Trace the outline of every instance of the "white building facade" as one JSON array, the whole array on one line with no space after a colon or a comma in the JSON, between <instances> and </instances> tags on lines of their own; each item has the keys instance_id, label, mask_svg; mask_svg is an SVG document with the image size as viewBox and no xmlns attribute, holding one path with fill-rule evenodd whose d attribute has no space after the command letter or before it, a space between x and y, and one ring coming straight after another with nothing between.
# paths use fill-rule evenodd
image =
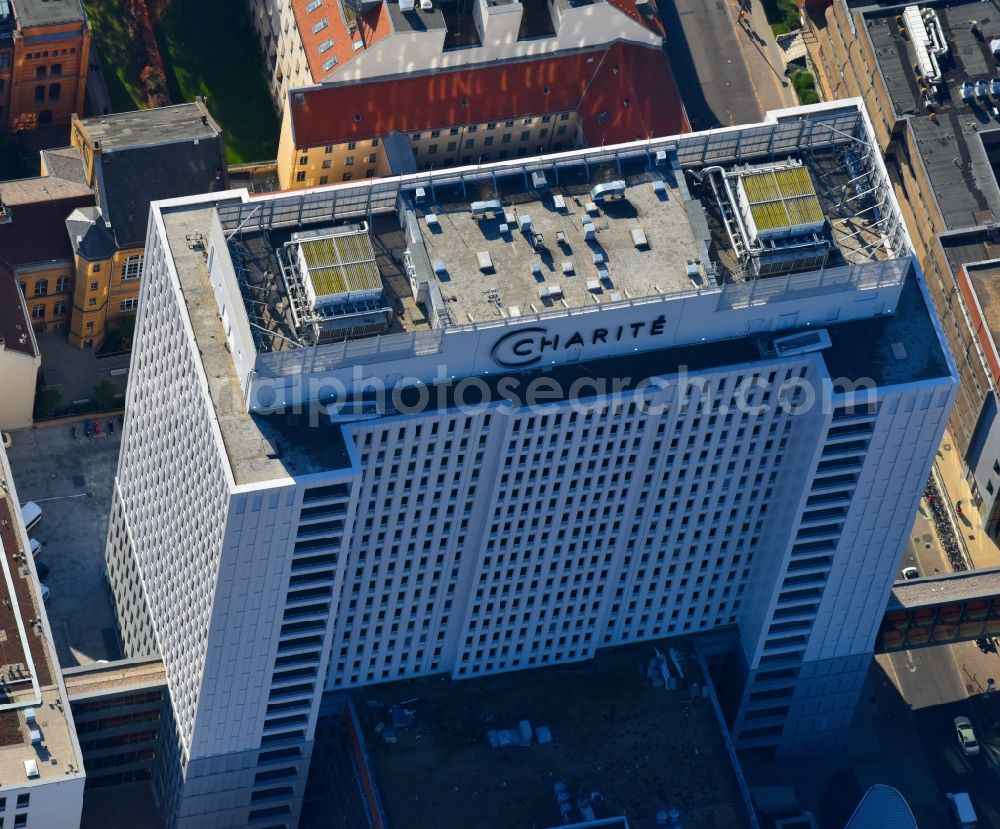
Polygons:
<instances>
[{"instance_id":1,"label":"white building facade","mask_svg":"<svg viewBox=\"0 0 1000 829\"><path fill-rule=\"evenodd\" d=\"M458 260L438 284L422 239L423 199L438 203L435 223L448 208L443 188L528 173L520 162L250 200L246 194L154 204L106 559L127 655L159 652L166 667L177 744L157 782L172 827L297 826L322 693L435 673L464 678L592 657L598 647L737 627L748 681L733 730L738 745L772 751L816 750L838 745L850 720L909 527L954 395L955 371L918 273L879 157L870 153L866 174L887 199L875 225L880 253L819 272L719 285L708 269L692 290L663 290L674 268L685 279L685 263L656 259L649 291L482 320L441 323L435 291L462 297ZM271 233L364 215L380 250L379 221L399 218L410 285L430 321L427 329L264 352L260 333L271 331L241 301L253 267L233 240L257 223ZM683 206L706 255L722 236L696 202L711 191L687 171L749 160L734 145L829 152L834 160L872 137L859 102L773 113L764 125L544 158L549 182L564 181L585 159L588 177L603 165L626 178L626 197L653 239L656 205ZM612 246L614 229L633 215L608 206L599 225L613 264L637 253ZM644 198L665 159L673 159L666 195L647 209Z\"/></svg>"},{"instance_id":2,"label":"white building facade","mask_svg":"<svg viewBox=\"0 0 1000 829\"><path fill-rule=\"evenodd\" d=\"M0 702L0 725L5 736L0 749L0 818L4 827L78 827L81 820L85 782L82 755L56 653L36 571L20 509L16 487L5 450L0 447L0 591L6 612L3 629L6 663L0 666L3 692Z\"/></svg>"}]
</instances>

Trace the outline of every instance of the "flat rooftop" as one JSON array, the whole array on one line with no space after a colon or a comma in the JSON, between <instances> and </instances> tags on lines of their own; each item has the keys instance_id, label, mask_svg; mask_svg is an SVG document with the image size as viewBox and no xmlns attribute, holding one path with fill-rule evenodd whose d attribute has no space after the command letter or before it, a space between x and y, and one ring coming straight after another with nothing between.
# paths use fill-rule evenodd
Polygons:
<instances>
[{"instance_id":1,"label":"flat rooftop","mask_svg":"<svg viewBox=\"0 0 1000 829\"><path fill-rule=\"evenodd\" d=\"M196 337L223 441L237 484L251 483L345 467L349 461L341 429L325 420L314 428L304 426L296 414L281 414L265 417L248 415L215 301L203 249L190 241L199 233L208 233L215 211L213 206L164 210L163 217L169 247L176 266L190 321Z\"/></svg>"},{"instance_id":2,"label":"flat rooftop","mask_svg":"<svg viewBox=\"0 0 1000 829\"><path fill-rule=\"evenodd\" d=\"M701 258L688 210L687 193L677 178L655 171L642 171L626 178L625 198L585 209L592 201L590 192L601 176L575 181L567 175L543 191L501 192L505 215L477 221L470 210L470 202L477 200L473 192L460 202L461 193L435 189L433 203L416 206L428 257L445 265L436 275L452 321L458 324L607 302L653 294L686 291L700 284L688 278L684 263ZM597 235L589 241L584 238L582 217L590 216ZM477 259L484 253L492 266L484 270ZM522 232L519 222L531 219L531 232ZM646 243L637 247L632 232L640 232ZM492 186L480 193L486 201L494 196ZM532 236L541 236L540 245L533 245ZM606 170L608 181L616 171ZM436 217L435 224L428 223L428 216ZM654 190L654 182L660 183L662 190ZM554 206L559 197L563 206Z\"/></svg>"},{"instance_id":3,"label":"flat rooftop","mask_svg":"<svg viewBox=\"0 0 1000 829\"><path fill-rule=\"evenodd\" d=\"M904 6L861 8L878 63L897 117L908 118L937 200L949 228L979 225L994 215L1000 215L1000 192L981 134L1000 129L1000 121L992 112L995 103L991 100L970 103L962 100L961 89L966 81L992 80L998 75L996 62L990 51L990 39L1000 35L1000 18L995 7L976 0L943 4L921 4L921 8L934 8L949 47L949 55L941 63L943 81L932 100L938 123L932 118L914 70L917 58L913 43L901 34L896 18ZM978 20L984 38L979 38L970 29L971 20Z\"/></svg>"},{"instance_id":4,"label":"flat rooftop","mask_svg":"<svg viewBox=\"0 0 1000 829\"><path fill-rule=\"evenodd\" d=\"M18 505L13 499L6 454L0 460L0 545L2 549L0 594L4 595L0 607L0 787L21 786L83 773L79 750L60 677L32 559L22 543L25 535ZM33 763L38 775L28 778L25 762ZM40 739L32 743L31 728L39 731ZM34 715L34 726L28 722L31 711Z\"/></svg>"},{"instance_id":5,"label":"flat rooftop","mask_svg":"<svg viewBox=\"0 0 1000 829\"><path fill-rule=\"evenodd\" d=\"M934 605L951 602L990 598L1000 596L1000 568L991 568L922 578L910 581L895 582L886 611L904 610L929 605Z\"/></svg>"},{"instance_id":6,"label":"flat rooftop","mask_svg":"<svg viewBox=\"0 0 1000 829\"><path fill-rule=\"evenodd\" d=\"M80 120L82 125L93 139L100 142L101 149L105 151L206 138L215 138L221 131L203 106L195 102L99 116Z\"/></svg>"},{"instance_id":7,"label":"flat rooftop","mask_svg":"<svg viewBox=\"0 0 1000 829\"><path fill-rule=\"evenodd\" d=\"M26 27L75 22L86 22L86 17L82 3L78 0L11 0L14 10L15 17L22 28Z\"/></svg>"},{"instance_id":8,"label":"flat rooftop","mask_svg":"<svg viewBox=\"0 0 1000 829\"><path fill-rule=\"evenodd\" d=\"M308 404L302 413L264 414L263 407L293 400L333 400L333 386L294 386L294 377L338 378L354 368L393 387L403 375L385 365L415 359L414 370L429 382L433 358L469 335L468 343L491 342L496 329L569 317L575 309L608 314L608 325L645 307L679 310L696 293L701 307L721 311L780 302L794 312L797 297L831 294L861 286L903 286L898 310L873 303L871 313L849 313L856 322L836 322L819 310L798 325L829 326L834 346L823 354L834 377L871 377L883 383L950 374L920 290L901 249L906 237L896 213L866 202L874 188L859 183L885 174L859 153L850 130L869 140L857 109L846 105L824 110L815 123L801 116L750 128L633 144L422 174L412 178L376 180L248 199L236 193L158 207L199 351L229 462L238 485L350 468L350 456L340 426ZM750 287L731 234L735 204L723 210L710 166L740 173L788 164L791 158L802 164L791 182L814 193L825 219L820 232L830 247L826 273L761 277ZM339 339L316 336L302 321L303 300L286 265L293 234L338 232L365 227L365 267L375 264L382 291L378 307L388 309L388 333ZM684 333L671 347L565 363L551 372L569 384L578 376L647 378L675 374L679 366L708 367L766 360L767 336L746 335L749 325ZM211 248L228 290L240 293L246 315L229 344L207 268ZM498 376L466 350L448 363L494 382ZM345 419L388 413L356 399L341 413ZM770 308L746 318L760 326L778 311ZM610 184L621 198L604 201L597 197ZM430 405L449 405L447 388ZM794 334L796 323L789 318L781 333ZM271 398L256 396L255 377ZM248 398L260 413L248 414ZM809 153L795 151L808 141Z\"/></svg>"},{"instance_id":9,"label":"flat rooftop","mask_svg":"<svg viewBox=\"0 0 1000 829\"><path fill-rule=\"evenodd\" d=\"M124 691L161 687L166 685L166 675L165 668L161 660L152 658L146 661L122 660L111 662L97 662L64 670L63 678L70 701L84 700L93 695L103 695L117 690Z\"/></svg>"},{"instance_id":10,"label":"flat rooftop","mask_svg":"<svg viewBox=\"0 0 1000 829\"><path fill-rule=\"evenodd\" d=\"M1000 260L986 263L967 265L967 274L983 313L984 318L994 343L1000 344Z\"/></svg>"},{"instance_id":11,"label":"flat rooftop","mask_svg":"<svg viewBox=\"0 0 1000 829\"><path fill-rule=\"evenodd\" d=\"M664 655L671 646L683 654L690 652L688 642L674 640L603 650L591 661L458 681L439 677L367 687L353 696L388 821L393 829L467 829L524 829L562 825L553 785L563 780L574 803L580 795L601 792L604 804L594 809L598 817L626 816L632 829L653 829L659 809L678 806L685 829L739 829L748 825L735 774L710 702L681 687L672 691L653 686L645 672L657 646ZM525 719L535 728L548 726L552 742L490 748L487 731L515 729ZM416 713L413 725L397 729L397 743L388 744L376 730L393 704ZM702 682L696 663L687 658L684 672L689 681Z\"/></svg>"},{"instance_id":12,"label":"flat rooftop","mask_svg":"<svg viewBox=\"0 0 1000 829\"><path fill-rule=\"evenodd\" d=\"M400 211L395 210L395 199L365 216L385 297L395 311L389 333L406 333L605 305L642 298L683 293L751 279L754 271L733 240L735 204L730 205L724 190L692 168L681 169L675 159L639 150L619 157L600 156L600 151L489 165L459 176L447 170L429 174L418 190L416 182L399 188ZM337 201L351 201L364 191L341 186L302 195L275 196L272 207L304 217L293 227L286 223L268 225L255 216L234 223L229 245L259 353L280 352L313 344L296 326L278 255L294 231L335 231L357 221L357 214L338 216ZM843 147L815 145L810 153L757 160L757 165L726 165L731 176L793 163L790 178L807 195L805 217L829 244L828 268L892 258L871 186L858 184L859 160ZM604 200L591 194L599 187L621 183L620 199ZM802 207L794 198L781 204L788 224L788 205ZM321 209L323 193L329 193L330 210Z\"/></svg>"},{"instance_id":13,"label":"flat rooftop","mask_svg":"<svg viewBox=\"0 0 1000 829\"><path fill-rule=\"evenodd\" d=\"M1000 259L1000 233L996 228L976 227L940 234L939 239L946 258L953 272L958 273L962 267L971 263Z\"/></svg>"}]
</instances>

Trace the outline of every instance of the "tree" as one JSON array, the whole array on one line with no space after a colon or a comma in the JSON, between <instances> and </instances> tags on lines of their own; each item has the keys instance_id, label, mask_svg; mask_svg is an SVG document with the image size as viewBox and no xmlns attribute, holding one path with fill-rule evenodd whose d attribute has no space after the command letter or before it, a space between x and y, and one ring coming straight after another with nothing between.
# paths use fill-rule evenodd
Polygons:
<instances>
[{"instance_id":1,"label":"tree","mask_svg":"<svg viewBox=\"0 0 1000 829\"><path fill-rule=\"evenodd\" d=\"M51 418L56 414L62 402L62 393L56 389L40 389L36 395L35 406L35 417L39 419Z\"/></svg>"},{"instance_id":2,"label":"tree","mask_svg":"<svg viewBox=\"0 0 1000 829\"><path fill-rule=\"evenodd\" d=\"M123 350L127 351L131 350L132 344L134 337L136 321L135 314L121 317L117 325L116 330L121 340L121 346Z\"/></svg>"},{"instance_id":3,"label":"tree","mask_svg":"<svg viewBox=\"0 0 1000 829\"><path fill-rule=\"evenodd\" d=\"M105 379L93 387L93 390L98 406L102 410L107 410L114 407L116 400L116 389L113 383Z\"/></svg>"}]
</instances>

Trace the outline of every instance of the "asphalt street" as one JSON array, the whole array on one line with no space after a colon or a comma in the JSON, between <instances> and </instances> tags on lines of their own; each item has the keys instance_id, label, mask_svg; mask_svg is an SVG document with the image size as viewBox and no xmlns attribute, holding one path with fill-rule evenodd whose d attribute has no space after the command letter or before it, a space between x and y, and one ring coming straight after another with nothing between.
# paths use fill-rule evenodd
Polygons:
<instances>
[{"instance_id":1,"label":"asphalt street","mask_svg":"<svg viewBox=\"0 0 1000 829\"><path fill-rule=\"evenodd\" d=\"M658 8L667 33L666 48L688 116L695 131L721 126L759 122L763 114L758 104L750 74L743 59L736 32L730 22L724 0L658 0Z\"/></svg>"},{"instance_id":2,"label":"asphalt street","mask_svg":"<svg viewBox=\"0 0 1000 829\"><path fill-rule=\"evenodd\" d=\"M973 642L924 648L878 657L878 661L909 707L911 722L938 790L939 802L946 805L947 792L967 792L972 799L982 829L1000 829L1000 697L981 698L990 675L1000 681L1000 655L984 656ZM915 566L923 577L952 572L928 517L926 504L922 502L899 567ZM972 722L982 749L979 756L966 756L959 746L953 722L956 716L968 716ZM938 825L939 815L932 819L911 802L920 825Z\"/></svg>"},{"instance_id":3,"label":"asphalt street","mask_svg":"<svg viewBox=\"0 0 1000 829\"><path fill-rule=\"evenodd\" d=\"M922 501L900 565L900 571L896 578L901 578L901 569L911 566L915 566L922 577L929 577L953 572L946 555L938 542L929 517L925 515L928 511L926 506Z\"/></svg>"},{"instance_id":4,"label":"asphalt street","mask_svg":"<svg viewBox=\"0 0 1000 829\"><path fill-rule=\"evenodd\" d=\"M942 798L949 792L967 792L971 797L982 829L1000 829L1000 696L994 694L984 700L977 683L960 668L963 649L976 648L972 643L926 649L891 656L899 687L912 707L912 720ZM967 716L972 722L981 750L979 756L966 756L959 745L953 722L956 716ZM1000 677L1000 657L995 657L998 677Z\"/></svg>"}]
</instances>

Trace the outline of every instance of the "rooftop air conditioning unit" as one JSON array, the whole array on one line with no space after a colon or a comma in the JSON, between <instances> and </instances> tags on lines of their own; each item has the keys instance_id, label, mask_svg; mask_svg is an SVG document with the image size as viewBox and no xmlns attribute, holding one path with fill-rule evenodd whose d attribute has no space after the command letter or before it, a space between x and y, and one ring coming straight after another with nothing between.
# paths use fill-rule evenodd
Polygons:
<instances>
[{"instance_id":1,"label":"rooftop air conditioning unit","mask_svg":"<svg viewBox=\"0 0 1000 829\"><path fill-rule=\"evenodd\" d=\"M401 11L413 11L415 7L415 0L399 0L399 6Z\"/></svg>"},{"instance_id":2,"label":"rooftop air conditioning unit","mask_svg":"<svg viewBox=\"0 0 1000 829\"><path fill-rule=\"evenodd\" d=\"M431 11L433 8L433 4L432 0L420 0L420 6L423 11Z\"/></svg>"}]
</instances>

